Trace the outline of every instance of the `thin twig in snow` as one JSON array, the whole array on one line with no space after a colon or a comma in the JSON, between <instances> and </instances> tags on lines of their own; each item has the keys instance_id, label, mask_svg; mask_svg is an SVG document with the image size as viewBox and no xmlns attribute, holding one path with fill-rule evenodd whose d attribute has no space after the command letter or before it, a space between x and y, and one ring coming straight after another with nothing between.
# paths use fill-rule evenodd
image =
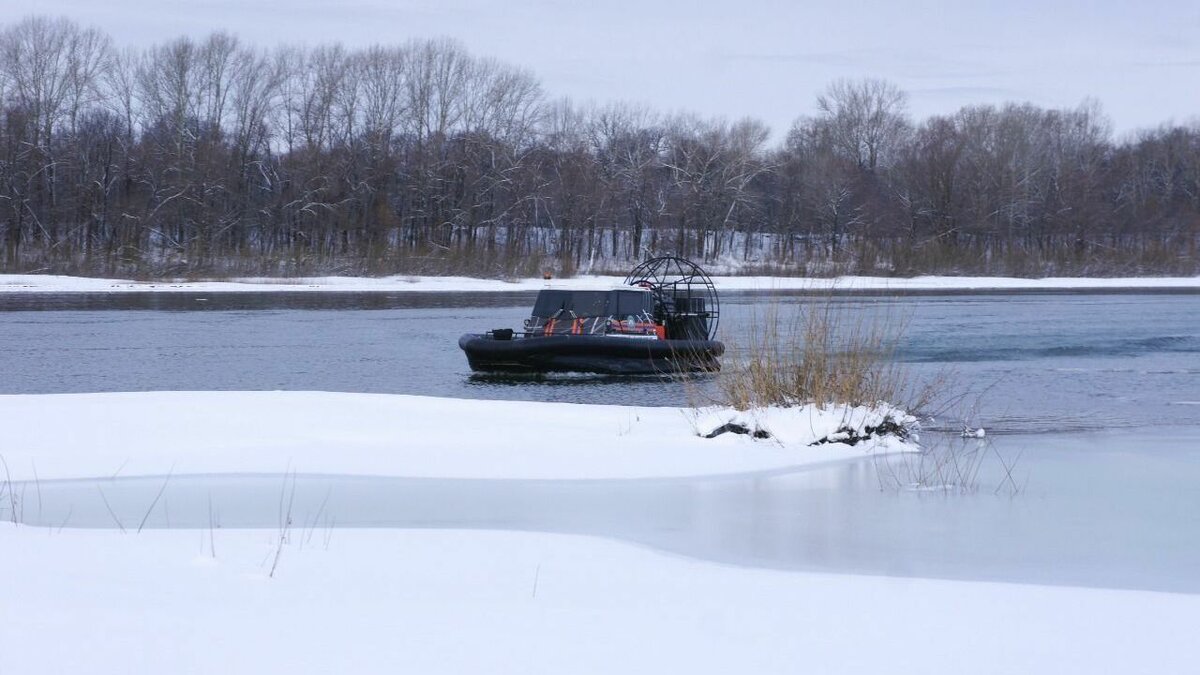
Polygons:
<instances>
[{"instance_id":1,"label":"thin twig in snow","mask_svg":"<svg viewBox=\"0 0 1200 675\"><path fill-rule=\"evenodd\" d=\"M150 515L165 491L173 473L173 466L172 466L165 478L158 492L145 513L137 529L137 533L140 533L144 527Z\"/></svg>"},{"instance_id":2,"label":"thin twig in snow","mask_svg":"<svg viewBox=\"0 0 1200 675\"><path fill-rule=\"evenodd\" d=\"M110 516L123 534L127 532L120 520L116 515L108 501L102 489L97 485L97 489Z\"/></svg>"}]
</instances>

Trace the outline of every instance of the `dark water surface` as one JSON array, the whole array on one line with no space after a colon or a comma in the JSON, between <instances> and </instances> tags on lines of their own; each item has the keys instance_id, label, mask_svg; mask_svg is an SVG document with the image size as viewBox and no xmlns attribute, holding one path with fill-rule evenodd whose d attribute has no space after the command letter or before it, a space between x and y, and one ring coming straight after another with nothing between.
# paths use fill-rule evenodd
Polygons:
<instances>
[{"instance_id":1,"label":"dark water surface","mask_svg":"<svg viewBox=\"0 0 1200 675\"><path fill-rule=\"evenodd\" d=\"M689 396L677 383L662 380L579 376L534 379L478 377L471 374L456 342L459 334L501 327L519 327L533 301L533 293L133 293L129 294L0 295L0 393L38 393L166 390L320 390L421 394L438 396L680 406ZM920 381L952 372L956 392L984 392L971 422L998 433L1088 430L1174 424L1200 425L1200 294L1138 294L1024 293L840 297L832 300L835 311L849 322L874 314L906 327L898 356ZM728 293L723 296L721 336L732 347L725 360L737 359L750 325L777 311L785 325L799 308L826 301L789 293ZM960 405L940 421L948 427L957 424L964 411ZM712 382L701 382L700 391L713 391Z\"/></svg>"}]
</instances>

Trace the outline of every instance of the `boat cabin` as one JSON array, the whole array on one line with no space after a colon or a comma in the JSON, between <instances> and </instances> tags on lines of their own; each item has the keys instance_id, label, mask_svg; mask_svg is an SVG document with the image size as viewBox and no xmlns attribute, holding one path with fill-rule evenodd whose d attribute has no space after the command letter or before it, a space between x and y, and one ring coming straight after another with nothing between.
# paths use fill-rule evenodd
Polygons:
<instances>
[{"instance_id":1,"label":"boat cabin","mask_svg":"<svg viewBox=\"0 0 1200 675\"><path fill-rule=\"evenodd\" d=\"M707 339L708 318L703 297L680 293L665 297L648 289L636 287L621 287L613 290L567 290L547 289L539 292L531 316L525 323L526 336L572 335L614 335L632 337L641 336L662 339Z\"/></svg>"},{"instance_id":2,"label":"boat cabin","mask_svg":"<svg viewBox=\"0 0 1200 675\"><path fill-rule=\"evenodd\" d=\"M658 337L660 332L655 317L655 297L649 290L631 287L617 289L593 291L545 289L539 292L530 318L525 322L527 335L616 335Z\"/></svg>"}]
</instances>

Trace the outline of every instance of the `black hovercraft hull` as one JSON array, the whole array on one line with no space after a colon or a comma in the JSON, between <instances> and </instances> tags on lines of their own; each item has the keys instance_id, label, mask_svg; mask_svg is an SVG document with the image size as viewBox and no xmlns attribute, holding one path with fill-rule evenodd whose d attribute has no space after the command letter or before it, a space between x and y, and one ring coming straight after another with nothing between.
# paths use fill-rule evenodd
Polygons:
<instances>
[{"instance_id":1,"label":"black hovercraft hull","mask_svg":"<svg viewBox=\"0 0 1200 675\"><path fill-rule=\"evenodd\" d=\"M718 357L724 353L724 344L714 340L657 340L598 335L557 335L541 337L515 337L511 339L497 339L489 335L467 334L460 337L459 346L466 354L473 371L533 373L546 372L585 372L607 374L656 374L719 370Z\"/></svg>"}]
</instances>

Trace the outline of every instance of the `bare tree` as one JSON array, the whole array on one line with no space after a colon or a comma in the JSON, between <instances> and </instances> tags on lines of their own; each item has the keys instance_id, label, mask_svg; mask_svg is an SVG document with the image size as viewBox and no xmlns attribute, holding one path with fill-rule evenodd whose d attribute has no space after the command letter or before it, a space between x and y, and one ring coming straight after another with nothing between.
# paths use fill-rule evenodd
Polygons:
<instances>
[{"instance_id":1,"label":"bare tree","mask_svg":"<svg viewBox=\"0 0 1200 675\"><path fill-rule=\"evenodd\" d=\"M65 18L51 19L44 17L31 17L5 29L0 39L0 62L9 85L8 92L33 120L34 145L39 146L48 141L55 127L69 111L73 101L79 98L77 68L72 68L75 57L72 53L80 28Z\"/></svg>"},{"instance_id":2,"label":"bare tree","mask_svg":"<svg viewBox=\"0 0 1200 675\"><path fill-rule=\"evenodd\" d=\"M514 146L524 146L530 142L541 112L542 91L537 79L527 71L509 66L490 59L474 61L467 70L462 103L463 111L461 117L465 130L471 133L480 133Z\"/></svg>"},{"instance_id":3,"label":"bare tree","mask_svg":"<svg viewBox=\"0 0 1200 675\"><path fill-rule=\"evenodd\" d=\"M270 126L268 121L281 96L282 86L286 73L281 62L263 51L246 48L237 52L229 83L229 105L231 112L230 126L238 160L243 163L253 156L269 151Z\"/></svg>"},{"instance_id":4,"label":"bare tree","mask_svg":"<svg viewBox=\"0 0 1200 675\"><path fill-rule=\"evenodd\" d=\"M373 46L355 57L356 66L361 72L363 131L374 143L387 144L395 133L400 131L402 119L407 113L404 97L411 53L407 48Z\"/></svg>"},{"instance_id":5,"label":"bare tree","mask_svg":"<svg viewBox=\"0 0 1200 675\"><path fill-rule=\"evenodd\" d=\"M443 138L458 125L465 108L463 96L469 68L469 58L461 45L455 41L444 39L410 43L412 53L411 68L407 83L407 98L406 105L412 125L411 131L420 146L432 138Z\"/></svg>"},{"instance_id":6,"label":"bare tree","mask_svg":"<svg viewBox=\"0 0 1200 675\"><path fill-rule=\"evenodd\" d=\"M854 190L856 178L854 172L860 168L845 152L837 131L821 120L799 119L793 126L787 138L787 150L807 167L802 178L805 200L817 227L828 239L828 256L837 262L845 237L863 222L862 209Z\"/></svg>"},{"instance_id":7,"label":"bare tree","mask_svg":"<svg viewBox=\"0 0 1200 675\"><path fill-rule=\"evenodd\" d=\"M619 221L627 219L629 236L627 256L637 258L643 255L643 232L665 209L665 195L657 189L656 172L662 165L662 155L666 148L666 132L661 120L646 108L627 104L611 104L595 111L590 128L593 149L600 167L600 174L613 194L614 206L621 209L623 218L614 218L611 224L611 255L615 258L622 255Z\"/></svg>"},{"instance_id":8,"label":"bare tree","mask_svg":"<svg viewBox=\"0 0 1200 675\"><path fill-rule=\"evenodd\" d=\"M895 85L881 79L865 79L856 81L841 79L830 84L824 93L818 97L817 104L833 147L860 168L873 171L882 164L887 165L894 160L897 147L910 126L905 116L906 94Z\"/></svg>"}]
</instances>

